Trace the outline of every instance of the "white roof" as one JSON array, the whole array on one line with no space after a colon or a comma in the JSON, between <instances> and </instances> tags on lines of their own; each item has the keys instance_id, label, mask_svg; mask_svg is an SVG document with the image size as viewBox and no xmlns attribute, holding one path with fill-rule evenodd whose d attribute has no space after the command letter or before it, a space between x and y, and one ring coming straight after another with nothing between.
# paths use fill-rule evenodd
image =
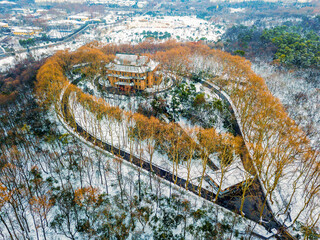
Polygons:
<instances>
[{"instance_id":1,"label":"white roof","mask_svg":"<svg viewBox=\"0 0 320 240\"><path fill-rule=\"evenodd\" d=\"M126 86L134 86L134 83L120 82L116 82L115 85Z\"/></svg>"},{"instance_id":2,"label":"white roof","mask_svg":"<svg viewBox=\"0 0 320 240\"><path fill-rule=\"evenodd\" d=\"M34 30L27 28L20 28L16 27L11 30L14 32L19 32L30 33Z\"/></svg>"},{"instance_id":3,"label":"white roof","mask_svg":"<svg viewBox=\"0 0 320 240\"><path fill-rule=\"evenodd\" d=\"M0 4L9 4L16 5L16 3L15 2L7 1L0 1Z\"/></svg>"},{"instance_id":4,"label":"white roof","mask_svg":"<svg viewBox=\"0 0 320 240\"><path fill-rule=\"evenodd\" d=\"M158 63L150 59L146 56L139 56L131 54L116 54L116 57L114 61L108 65L107 64L108 69L116 71L124 72L143 73L153 71L158 65Z\"/></svg>"},{"instance_id":5,"label":"white roof","mask_svg":"<svg viewBox=\"0 0 320 240\"><path fill-rule=\"evenodd\" d=\"M37 27L26 27L22 28L18 27L13 27L12 30L14 32L21 32L30 33L36 30L42 30L41 28Z\"/></svg>"},{"instance_id":6,"label":"white roof","mask_svg":"<svg viewBox=\"0 0 320 240\"><path fill-rule=\"evenodd\" d=\"M220 185L221 177L223 174L221 190L223 191L230 187L240 183L246 180L247 177L252 177L244 168L242 163L240 159L237 159L237 160L227 167L226 168L223 173L220 169L216 171L212 174L208 174L215 182L218 186Z\"/></svg>"},{"instance_id":7,"label":"white roof","mask_svg":"<svg viewBox=\"0 0 320 240\"><path fill-rule=\"evenodd\" d=\"M67 20L59 20L51 21L50 20L49 25L54 26L61 25L65 26L70 25L82 25L85 23L83 22L82 22L74 20L69 20L65 19Z\"/></svg>"},{"instance_id":8,"label":"white roof","mask_svg":"<svg viewBox=\"0 0 320 240\"><path fill-rule=\"evenodd\" d=\"M79 19L82 18L80 19L84 18L88 18L88 16L84 15L72 15L67 18Z\"/></svg>"},{"instance_id":9,"label":"white roof","mask_svg":"<svg viewBox=\"0 0 320 240\"><path fill-rule=\"evenodd\" d=\"M127 65L138 66L142 66L146 64L148 60L148 57L146 56L140 56L132 54L116 54L116 57L114 61L117 64Z\"/></svg>"}]
</instances>

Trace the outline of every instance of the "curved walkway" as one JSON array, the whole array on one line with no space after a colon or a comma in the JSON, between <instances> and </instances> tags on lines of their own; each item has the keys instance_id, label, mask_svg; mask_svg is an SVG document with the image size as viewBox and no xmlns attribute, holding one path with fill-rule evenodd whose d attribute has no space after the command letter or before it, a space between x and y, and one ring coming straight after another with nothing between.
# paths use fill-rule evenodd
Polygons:
<instances>
[{"instance_id":1,"label":"curved walkway","mask_svg":"<svg viewBox=\"0 0 320 240\"><path fill-rule=\"evenodd\" d=\"M123 150L102 141L84 130L80 125L76 123L68 108L68 101L70 93L69 87L66 88L61 99L62 101L61 110L64 121L76 132L87 141L107 151L120 157L124 160L153 174L172 183L173 183L198 195L205 199L213 202L216 195L207 189L201 188L199 195L199 187L190 183L186 187L186 180L175 175L168 171L143 159L141 159ZM258 181L256 183L249 192L253 193L258 196L248 195L244 203L243 212L247 218L257 223L260 221L259 214L255 214L259 211L259 201L265 197ZM262 217L264 221L261 224L269 231L274 228L278 230L279 236L275 235L279 239L294 239L290 234L285 231L281 225L275 218L268 204L263 213ZM241 201L241 189L239 193L231 196L219 197L215 203L231 211L239 213L239 208ZM232 103L218 90L210 84L206 82L202 82L203 85L212 89L224 100L226 100L231 109L230 110L233 115L236 115L232 108ZM235 130L237 134L242 136L238 122ZM72 82L75 84L79 81L79 79ZM263 239L265 237L258 236Z\"/></svg>"},{"instance_id":2,"label":"curved walkway","mask_svg":"<svg viewBox=\"0 0 320 240\"><path fill-rule=\"evenodd\" d=\"M223 92L220 88L212 84L202 80L199 82L204 86L214 91L220 98L226 102L232 115L236 118L235 124L236 123L233 127L235 134L239 136L243 139L243 143L244 147L242 148L243 154L243 156L247 156L248 159L244 160L243 163L245 165L244 161L247 161L251 163L253 162L248 151L245 141L243 137L243 133L239 123L240 120L238 115L235 111L235 107L230 99L227 94ZM290 239L294 240L295 238L289 233L286 230L276 219L271 209L271 207L268 200L266 202L266 207L268 210L272 215L273 221L279 226L276 228L278 231L280 236L285 239ZM262 184L258 178L257 179L259 188L259 192L263 194L263 198L265 199L265 195L262 186ZM255 171L257 171L256 169L255 167Z\"/></svg>"}]
</instances>

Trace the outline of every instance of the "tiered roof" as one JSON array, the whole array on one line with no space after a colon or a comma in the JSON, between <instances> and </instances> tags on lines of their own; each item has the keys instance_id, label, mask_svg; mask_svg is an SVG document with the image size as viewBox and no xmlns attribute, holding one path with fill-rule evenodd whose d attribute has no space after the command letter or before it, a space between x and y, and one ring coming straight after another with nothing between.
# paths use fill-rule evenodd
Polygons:
<instances>
[{"instance_id":1,"label":"tiered roof","mask_svg":"<svg viewBox=\"0 0 320 240\"><path fill-rule=\"evenodd\" d=\"M116 57L114 61L108 65L107 66L109 70L119 71L121 72L138 73L152 72L158 65L158 63L150 59L146 56L139 56L131 54L116 54Z\"/></svg>"}]
</instances>

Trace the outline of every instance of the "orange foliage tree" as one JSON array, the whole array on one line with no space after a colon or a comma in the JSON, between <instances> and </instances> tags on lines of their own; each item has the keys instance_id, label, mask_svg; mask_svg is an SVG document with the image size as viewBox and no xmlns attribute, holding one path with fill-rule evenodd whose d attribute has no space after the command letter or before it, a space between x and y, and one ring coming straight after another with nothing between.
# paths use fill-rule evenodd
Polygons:
<instances>
[{"instance_id":1,"label":"orange foliage tree","mask_svg":"<svg viewBox=\"0 0 320 240\"><path fill-rule=\"evenodd\" d=\"M160 62L162 68L179 76L188 76L192 72L201 70L201 66L194 64L198 57L211 62L213 74L220 77L208 80L224 90L230 97L235 108L245 142L252 159L252 165L255 169L264 189L267 198L273 201L274 191L281 182L289 173L284 170L289 167L295 166L295 170L299 171L297 181L310 182L306 187L306 191L312 199L319 194L318 181L309 181L313 179L319 179L320 173L317 163L319 153L311 148L309 142L304 133L297 127L295 123L287 114L280 101L270 93L263 79L252 71L250 62L241 57L228 54L219 50L212 49L200 43L178 43L174 41L170 41L163 43L155 43L148 41L135 46L129 45L115 45L111 44L102 47L96 43L83 47L76 53L60 52L49 58L39 71L37 77L38 81L36 86L39 99L46 104L53 104L57 107L59 105L61 92L69 83L66 77L71 70L70 66L78 64L91 63L83 68L83 73L92 76L97 73L104 74L103 68L106 62L110 61L116 52L144 52ZM187 148L182 145L187 141L172 124L167 125L159 124L148 118L139 115L125 114L122 110L108 106L103 101L82 93L80 89L73 87L79 102L91 111L100 113L96 115L105 116L116 123L132 121L139 133L139 141L147 140L149 144L150 163L151 162L154 148L155 132L160 133L152 126L156 125L165 134L165 140L171 143L172 147L167 147L168 153L173 160L173 173L177 174L177 164L181 159L179 153L184 152L187 157ZM207 157L203 156L204 169ZM125 119L119 119L119 115L125 115ZM293 195L297 190L297 185L292 192ZM159 142L163 144L164 140L160 138ZM284 211L289 210L286 205ZM306 202L305 207L310 203Z\"/></svg>"}]
</instances>

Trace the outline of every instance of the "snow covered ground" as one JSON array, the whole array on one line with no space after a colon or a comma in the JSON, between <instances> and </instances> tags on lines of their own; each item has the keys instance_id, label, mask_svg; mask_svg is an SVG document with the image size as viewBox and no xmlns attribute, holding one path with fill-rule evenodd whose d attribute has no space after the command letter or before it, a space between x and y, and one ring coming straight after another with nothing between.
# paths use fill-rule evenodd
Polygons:
<instances>
[{"instance_id":1,"label":"snow covered ground","mask_svg":"<svg viewBox=\"0 0 320 240\"><path fill-rule=\"evenodd\" d=\"M71 93L69 100L69 104L78 124L82 126L85 130L102 140L127 151L130 152L130 148L128 144L128 140L124 138L126 132L126 128L121 128L117 123L108 121L107 119L97 120L95 116L78 103L74 101L76 97ZM193 207L198 207L202 205L218 207L219 211L218 218L222 220L226 215L230 214L229 211L212 204L212 203L205 200L199 200L199 197L191 193L189 193L182 188L175 187L165 181L161 188L161 194L165 196L170 196L174 191L190 201L194 204ZM273 240L273 233L269 233L261 226L245 218L241 218L240 222L233 226L237 233L238 234L231 239L237 239L241 237L250 235L252 239L261 239L250 234L251 230L260 235ZM246 175L240 159L236 159L228 168L224 178L224 184L226 188L228 184L232 185L241 178L241 174ZM172 162L168 160L168 157L155 151L153 158L153 163L168 171L172 171ZM130 182L137 182L137 176L135 167L124 161L122 167L122 174L124 178L128 178ZM192 163L190 175L192 179L191 181L194 185L199 183L199 177L202 172L202 164L197 161L193 161ZM140 152L138 144L134 144L133 148L133 152L138 158L141 152L141 157L147 160L151 156L145 151ZM183 164L179 164L178 171L178 176L184 178L187 176L187 167ZM107 160L111 162L111 172L118 168L116 161L110 159L118 157L109 154L109 152L102 151L111 157ZM219 179L220 175L220 171L215 172L207 168L206 173L214 179ZM64 124L65 127L73 134L74 134L84 142L95 149L100 149L87 142L83 138L75 133L71 128ZM212 191L214 190L211 185L204 181L202 187ZM141 171L145 174L142 178L146 183L150 181L147 171ZM146 235L149 237L152 232L149 225L145 230ZM158 181L157 178L152 178L153 184L156 185ZM101 191L105 191L99 183L96 185ZM119 189L115 189L115 193L110 194L119 194ZM147 147L145 142L142 143L143 148ZM192 237L187 235L186 239L192 239ZM232 221L231 215L227 221ZM214 158L214 154L209 157ZM116 185L117 178L114 179ZM90 157L93 154L88 153ZM181 230L177 229L175 230L178 232ZM132 235L127 239L131 239Z\"/></svg>"},{"instance_id":2,"label":"snow covered ground","mask_svg":"<svg viewBox=\"0 0 320 240\"><path fill-rule=\"evenodd\" d=\"M73 51L86 44L95 40L96 40L96 32L94 31L87 30L85 32L73 39L68 42L64 42L60 44L44 46L41 48L28 51L30 52L16 53L12 56L11 56L0 58L0 72L4 72L9 69L22 60L27 58L30 55L36 59L40 59L45 58L54 54L56 51L70 49L68 50Z\"/></svg>"},{"instance_id":3,"label":"snow covered ground","mask_svg":"<svg viewBox=\"0 0 320 240\"><path fill-rule=\"evenodd\" d=\"M320 150L320 77L315 71L314 75L318 75L313 83L308 80L308 71L301 72L296 74L292 71L282 71L271 65L262 62L258 64L253 64L253 70L264 78L270 90L275 96L279 98L286 108L288 113L305 132L309 137L314 148Z\"/></svg>"},{"instance_id":4,"label":"snow covered ground","mask_svg":"<svg viewBox=\"0 0 320 240\"><path fill-rule=\"evenodd\" d=\"M220 221L225 221L231 224L235 215L231 212L199 197L189 192L182 188L177 187L155 177L152 177L152 183L155 188L159 188L156 192L160 191L160 196L170 197L175 194L181 196L181 199L187 200L191 202L192 208L199 208L204 206L215 209L217 216ZM108 152L102 151L98 148L92 145L87 143L85 139L73 132L71 128L66 125L63 126L82 140L89 147L85 147L85 153L88 157L97 156L97 153L94 149L100 150L97 152L103 152L109 156L108 158L103 157L105 162L110 162L106 165L110 165L111 173L108 177L109 185L114 187L109 189L110 196L119 195L119 187L117 182L116 171L119 167L114 159L118 157L112 155ZM242 239L241 237L250 235L253 240L260 239L260 238L250 234L251 230L256 233L265 237L269 237L269 239L275 239L272 233L268 233L263 227L245 218L241 218L234 226L234 231L236 231L240 234L231 239ZM137 193L137 169L124 161L123 162L121 169L122 178L124 178L124 182L135 183L133 190ZM145 230L140 237L142 238L152 239L152 229L148 224ZM141 180L147 185L151 184L148 172L142 170ZM98 175L97 177L95 186L102 192L106 191L103 185L99 182ZM154 206L155 215L158 215L163 207L169 210L170 206ZM131 192L132 184L126 184L124 191ZM181 231L180 227L174 230L177 234ZM135 239L131 232L128 239ZM193 239L193 237L187 234L186 239ZM188 219L188 223L192 223L192 219ZM142 225L138 224L137 228L142 228ZM89 180L87 178L87 184L89 184ZM139 232L136 228L134 232ZM156 205L155 202L152 204Z\"/></svg>"},{"instance_id":5,"label":"snow covered ground","mask_svg":"<svg viewBox=\"0 0 320 240\"><path fill-rule=\"evenodd\" d=\"M85 39L83 37L79 39L79 40L58 45L32 50L28 53L27 52L21 53L17 53L13 56L11 56L0 59L0 72L4 72L8 70L15 65L25 59L31 54L35 59L40 59L53 55L56 51L69 49L72 51L93 40L89 38Z\"/></svg>"},{"instance_id":6,"label":"snow covered ground","mask_svg":"<svg viewBox=\"0 0 320 240\"><path fill-rule=\"evenodd\" d=\"M253 70L264 78L268 87L273 94L280 99L289 115L295 122L306 134L310 140L310 144L312 148L319 152L320 150L320 104L319 77L313 82L308 81L308 71L304 71L304 73L291 71L282 71L266 63L253 64ZM314 218L320 215L320 207L319 202L320 198L319 193L312 197L307 192L312 190L308 188L313 184L318 185L316 177L307 177L309 172L302 168L301 160L297 159L286 167L281 177L278 185L274 194L274 204L272 204L274 211L280 215L277 217L290 226L294 218L298 216L301 222L309 222L311 213ZM285 207L291 200L289 209L287 214L283 214ZM315 155L315 163L320 162L320 156ZM319 221L315 227L320 227Z\"/></svg>"},{"instance_id":7,"label":"snow covered ground","mask_svg":"<svg viewBox=\"0 0 320 240\"><path fill-rule=\"evenodd\" d=\"M182 17L180 16L159 16L155 17L145 16L140 16L131 18L119 26L113 27L105 31L105 39L108 39L108 42L121 43L137 43L143 41L145 33L149 31L154 32L164 33L166 32L171 34L171 38L176 39L182 41L195 41L202 40L213 41L217 41L219 37L224 33L224 29L220 25L216 25L213 23L205 20L199 19L194 16L191 17L187 16Z\"/></svg>"},{"instance_id":8,"label":"snow covered ground","mask_svg":"<svg viewBox=\"0 0 320 240\"><path fill-rule=\"evenodd\" d=\"M72 106L72 112L74 115L77 123L81 126L88 132L99 139L123 150L130 152L130 147L127 130L130 125L129 121L121 124L121 125L115 122L111 122L107 119L103 118L101 121L97 120L95 116L90 112L84 108L81 104L73 101L74 97L71 96L69 105ZM152 162L161 168L171 172L173 167L172 166L172 161L169 160L167 156L160 153L156 151L153 156ZM147 147L147 143L144 141L142 144L142 152L140 152L140 147L137 142L134 143L131 150L133 155L140 158L140 154L143 159L148 160L150 159L150 154L146 151ZM193 161L190 173L190 178L195 179L201 176L202 172L202 166L200 159L196 161ZM186 178L187 174L187 168L185 164L179 164L178 173L178 177ZM207 174L213 174L213 171L209 168L207 168Z\"/></svg>"},{"instance_id":9,"label":"snow covered ground","mask_svg":"<svg viewBox=\"0 0 320 240\"><path fill-rule=\"evenodd\" d=\"M91 29L84 32L69 42L63 43L60 45L42 48L35 50L31 50L31 54L37 59L49 56L60 50L70 49L72 51L92 41L97 40L103 43L138 43L144 40L148 31L155 32L164 33L166 32L171 34L171 38L183 41L196 41L200 40L215 41L225 32L224 28L220 25L216 25L213 23L205 20L199 19L194 16L191 17L187 16L166 16L158 17L142 16L130 18L127 18L127 20L117 24L117 26L112 25L117 21L119 21L118 16L112 13L105 16L106 25L98 25ZM27 53L18 53L13 56L11 56L0 59L0 73L11 67L18 62L27 57Z\"/></svg>"},{"instance_id":10,"label":"snow covered ground","mask_svg":"<svg viewBox=\"0 0 320 240\"><path fill-rule=\"evenodd\" d=\"M120 123L113 122L105 118L101 120L97 120L96 116L75 101L75 96L71 95L69 104L74 115L77 123L81 126L88 132L99 139L133 154L137 157L141 156L144 159L148 161L151 157L147 150L148 146L146 141L143 141L141 148L142 153L137 142L130 145L128 137L128 130L132 123L127 122L126 120ZM216 183L220 183L222 180L222 191L225 189L245 180L248 174L244 169L240 158L238 155L233 163L224 169L222 174L221 170L215 171L208 167L206 169L206 175L211 177ZM90 82L82 81L79 84L82 89L87 89L95 96L104 98L109 105L114 106L118 106L126 111L130 111L135 112L139 103L146 101L146 99L140 96L129 96L106 93L102 94L97 89L95 85ZM193 184L198 185L203 171L203 166L200 159L191 161L190 179ZM163 169L172 172L173 166L167 155L163 155L156 150L152 158L153 163ZM188 171L186 162L181 162L178 167L178 176L187 180ZM217 95L212 93L209 89L201 87L200 84L196 84L196 89L204 91L208 97L206 98L219 97ZM179 125L185 130L193 126L190 122L182 117L180 117ZM208 181L203 181L203 186L209 190L216 192L216 190ZM217 155L213 154L209 158L219 166L220 164ZM220 122L218 132L225 132Z\"/></svg>"},{"instance_id":11,"label":"snow covered ground","mask_svg":"<svg viewBox=\"0 0 320 240\"><path fill-rule=\"evenodd\" d=\"M317 177L312 177L310 171L308 163L304 162L303 151L299 150L296 154L292 155L289 150L294 151L294 145L290 146L290 141L283 143L284 139L278 134L265 131L266 136L262 148L266 151L263 160L262 169L260 178L265 193L267 192L264 185L265 183L270 187L276 181L278 181L269 201L273 212L278 220L285 225L289 227L293 234L298 234L292 230L298 230L297 225L292 226L294 220L306 224L310 224L315 221L315 228L319 229L319 223L316 218L320 216L319 193L311 189L318 185L318 181ZM300 124L312 123L311 132L311 144L314 149L319 149L319 144L315 143L319 140L317 128L319 112L319 98L318 89L301 78L295 76L292 71L282 72L277 72L276 68L266 64L253 65L253 70L265 78L270 91L283 102L285 107L291 108L289 111L290 116ZM259 148L249 141L258 133L254 130L247 131L252 125L243 127L241 120L241 115L237 114L237 111L241 110L243 102L235 96L231 100L238 101L238 109L233 106L236 112L236 116L244 134L250 154L254 157ZM212 61L208 58L203 66L202 62L205 59L193 57L195 71L208 71L215 75L219 75L228 82L228 75L222 75L222 69L216 61ZM282 170L278 168L279 159L272 153L276 147L282 150L284 154L281 161L290 160ZM298 140L300 135L293 132L286 132L286 134L291 135L293 140L291 144ZM315 164L319 162L319 156L315 155L310 155L308 161L315 159ZM223 89L232 93L234 87L232 83ZM308 148L307 143L301 143L302 148ZM298 115L303 121L299 121L294 118ZM281 127L282 126L276 122L280 119L274 119L273 121ZM280 171L282 175L275 180ZM309 97L311 101L306 101Z\"/></svg>"}]
</instances>

